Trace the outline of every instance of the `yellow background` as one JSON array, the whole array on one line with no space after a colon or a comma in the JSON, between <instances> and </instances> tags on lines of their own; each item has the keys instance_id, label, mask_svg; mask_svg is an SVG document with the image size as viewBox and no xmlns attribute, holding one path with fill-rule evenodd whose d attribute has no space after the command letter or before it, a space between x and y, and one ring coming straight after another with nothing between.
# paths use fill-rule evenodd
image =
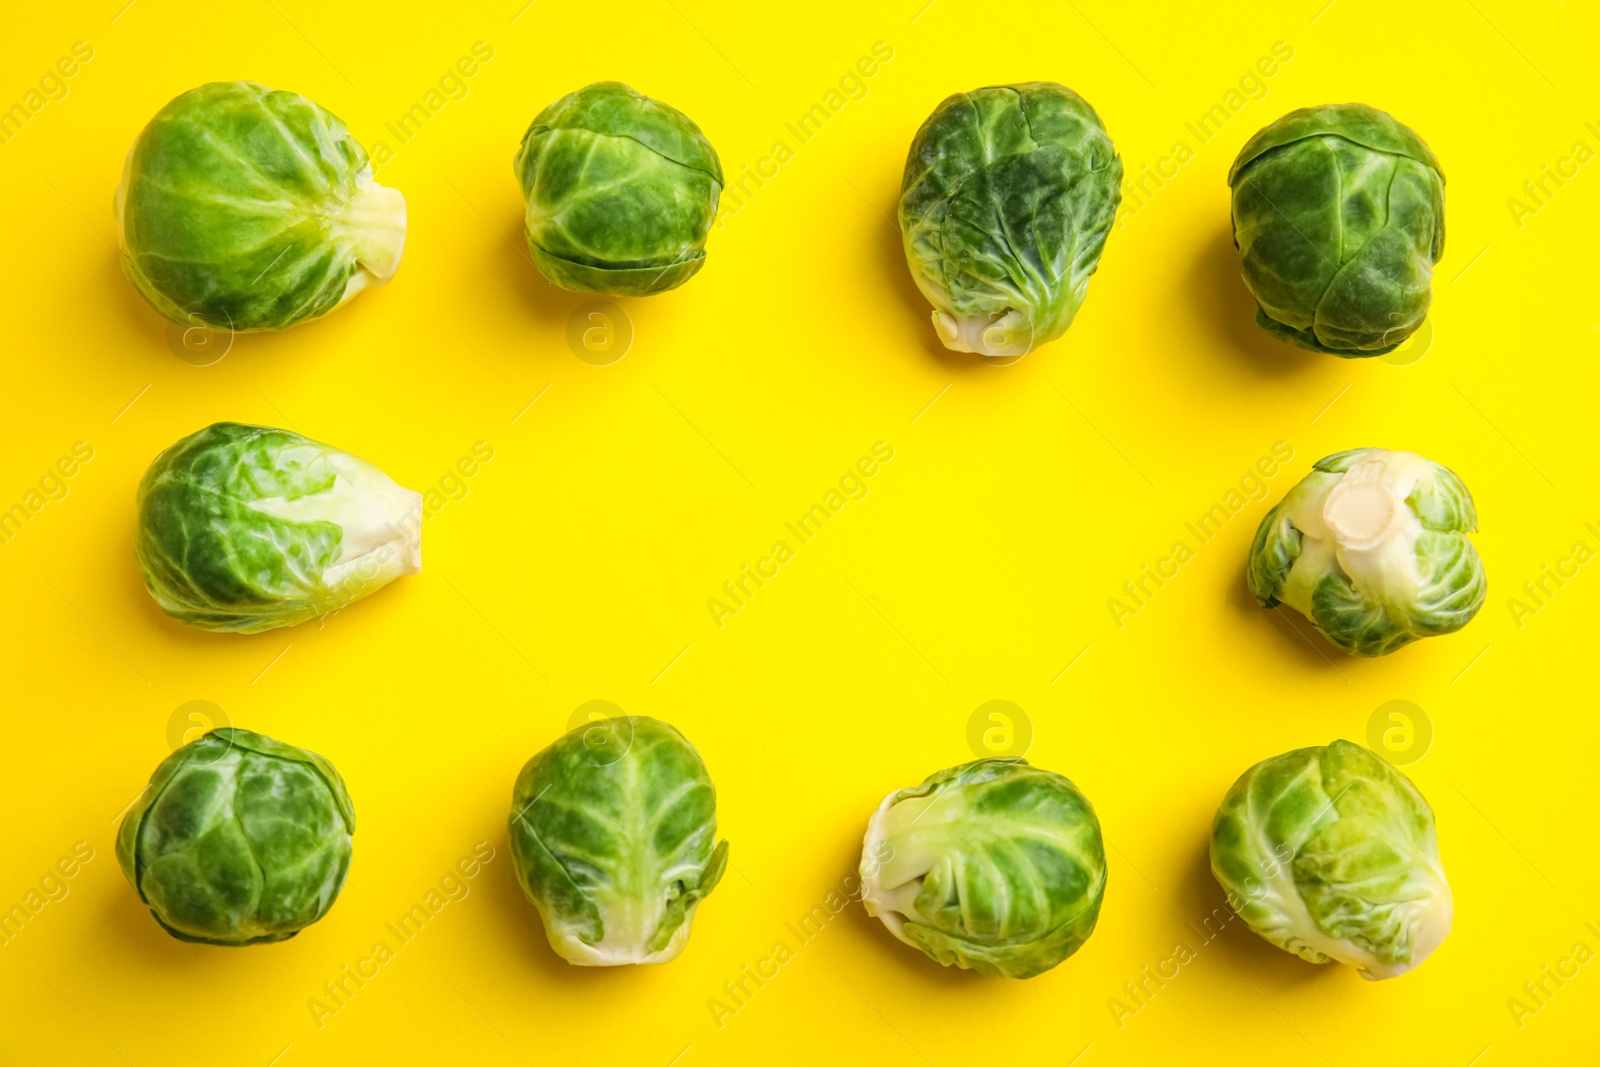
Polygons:
<instances>
[{"instance_id":1,"label":"yellow background","mask_svg":"<svg viewBox=\"0 0 1600 1067\"><path fill-rule=\"evenodd\" d=\"M0 777L0 905L18 904L79 840L94 856L0 953L0 1062L15 1064L679 1063L1002 1063L1569 1064L1599 1056L1600 964L1591 962L1520 1026L1506 1002L1600 928L1594 660L1600 565L1592 562L1520 621L1507 601L1582 542L1600 549L1596 421L1598 162L1519 220L1507 202L1582 142L1600 150L1593 8L1544 0L1311 0L1243 5L959 0L716 5L702 0L424 4L103 2L11 5L0 38L0 101L18 100L80 39L95 55L0 153L7 330L0 379L0 505L18 502L77 440L95 455L0 553L7 733ZM407 196L410 234L397 278L319 323L243 339L212 367L180 362L112 251L111 200L127 146L166 100L203 81L241 78L303 92L397 154L376 176ZM905 146L948 92L1033 78L1066 82L1098 108L1133 178L1186 140L1194 156L1115 232L1069 336L1005 368L939 349L892 226ZM435 488L479 440L495 455L425 527L425 570L331 619L252 637L209 634L168 621L146 594L132 556L133 489L151 457L183 434L224 418L289 426L364 456L413 489ZM851 905L804 946L787 930L852 873L866 818L884 794L969 757L968 718L990 699L1014 701L1032 724L1030 760L1073 777L1099 808L1111 869L1099 929L1081 952L1048 975L1018 983L938 968ZM1232 923L1209 944L1196 931L1223 899L1206 866L1214 805L1245 767L1291 747L1366 737L1370 717L1389 700L1413 701L1432 724L1432 749L1406 769L1434 806L1457 911L1454 933L1420 970L1383 984L1299 961ZM1290 108L1346 99L1378 104L1424 134L1448 173L1449 241L1436 275L1432 347L1417 361L1345 361L1286 348L1255 328L1230 245L1225 168L1250 133ZM1280 440L1295 457L1267 483L1275 500L1323 454L1364 444L1416 450L1459 471L1477 498L1491 596L1469 628L1371 663L1344 657L1248 598L1241 567L1267 500L1253 500L1120 629L1107 605ZM503 829L515 772L593 698L674 722L697 744L715 777L734 868L700 910L685 954L667 967L593 972L555 957L513 878ZM288 943L236 951L181 944L159 930L115 866L114 821L164 755L177 708L210 700L230 721L327 754L347 779L359 813L351 880L327 918ZM706 269L676 293L623 304L635 337L620 363L593 367L568 349L568 319L585 298L551 289L523 258L512 156L529 118L557 96L602 77L623 80L682 109L705 129L733 179L786 141L794 156L712 235ZM869 487L720 629L706 603L880 440L895 450ZM409 945L385 931L482 840L496 855ZM480 40L494 56L403 148L386 129ZM881 40L894 54L807 144L786 130ZM1206 145L1187 129L1282 41L1294 54ZM396 957L320 1027L307 1003L383 938ZM719 1028L707 1003L782 939L795 957ZM1181 941L1196 957L1120 1026L1108 1003Z\"/></svg>"}]
</instances>

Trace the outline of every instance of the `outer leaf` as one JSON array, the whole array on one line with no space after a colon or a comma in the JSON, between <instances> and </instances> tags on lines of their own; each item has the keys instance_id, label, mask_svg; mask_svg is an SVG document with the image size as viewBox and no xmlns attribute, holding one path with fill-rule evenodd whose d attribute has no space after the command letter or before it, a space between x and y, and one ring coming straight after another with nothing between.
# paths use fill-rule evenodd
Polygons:
<instances>
[{"instance_id":1,"label":"outer leaf","mask_svg":"<svg viewBox=\"0 0 1600 1067\"><path fill-rule=\"evenodd\" d=\"M1273 150L1305 140L1326 136L1336 137L1377 153L1406 157L1436 171L1442 169L1432 150L1415 132L1386 113L1361 103L1304 108L1293 111L1259 131L1244 145L1229 172L1228 181L1232 185L1245 167Z\"/></svg>"},{"instance_id":2,"label":"outer leaf","mask_svg":"<svg viewBox=\"0 0 1600 1067\"><path fill-rule=\"evenodd\" d=\"M1475 532L1477 528L1477 514L1470 492L1455 473L1442 465L1433 464L1432 478L1419 480L1407 500L1408 505L1416 512L1424 527L1432 531L1462 533Z\"/></svg>"},{"instance_id":3,"label":"outer leaf","mask_svg":"<svg viewBox=\"0 0 1600 1067\"><path fill-rule=\"evenodd\" d=\"M1313 596L1309 616L1322 633L1340 647L1353 654L1374 657L1391 653L1425 634L1413 632L1411 625L1412 612L1404 605L1390 602L1379 593L1363 594L1343 572L1330 572L1323 576Z\"/></svg>"},{"instance_id":4,"label":"outer leaf","mask_svg":"<svg viewBox=\"0 0 1600 1067\"><path fill-rule=\"evenodd\" d=\"M1353 465L1371 454L1383 450L1370 447L1362 447L1341 451L1322 458L1313 464L1313 470L1321 472L1343 474Z\"/></svg>"},{"instance_id":5,"label":"outer leaf","mask_svg":"<svg viewBox=\"0 0 1600 1067\"><path fill-rule=\"evenodd\" d=\"M1475 615L1486 599L1487 589L1486 575L1475 548L1465 537L1457 533L1442 533L1429 530L1421 533L1416 546L1417 567L1423 579L1408 623L1422 636L1452 633L1464 627Z\"/></svg>"},{"instance_id":6,"label":"outer leaf","mask_svg":"<svg viewBox=\"0 0 1600 1067\"><path fill-rule=\"evenodd\" d=\"M234 747L277 760L304 764L322 778L333 800L348 834L354 834L355 820L353 805L344 780L331 762L318 753L287 744L254 732L232 727L220 727L209 732L216 738Z\"/></svg>"},{"instance_id":7,"label":"outer leaf","mask_svg":"<svg viewBox=\"0 0 1600 1067\"><path fill-rule=\"evenodd\" d=\"M1282 512L1282 504L1274 507L1265 515L1256 532L1250 551L1247 579L1249 587L1264 608L1272 608L1278 605L1277 593L1302 550L1301 534Z\"/></svg>"}]
</instances>

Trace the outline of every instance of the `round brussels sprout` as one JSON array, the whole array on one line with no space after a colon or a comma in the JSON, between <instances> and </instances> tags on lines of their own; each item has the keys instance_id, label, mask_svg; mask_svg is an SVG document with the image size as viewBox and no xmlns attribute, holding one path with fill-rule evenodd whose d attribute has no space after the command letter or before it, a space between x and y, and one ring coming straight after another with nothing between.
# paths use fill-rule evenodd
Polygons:
<instances>
[{"instance_id":1,"label":"round brussels sprout","mask_svg":"<svg viewBox=\"0 0 1600 1067\"><path fill-rule=\"evenodd\" d=\"M1363 977L1374 980L1396 977L1418 965L1439 946L1452 928L1453 898L1440 861L1431 807L1407 778L1368 749L1340 739L1327 746L1295 750L1261 762L1244 773L1226 794L1215 817L1210 852L1212 870L1234 910L1264 939L1313 963L1340 962L1356 966Z\"/></svg>"},{"instance_id":2,"label":"round brussels sprout","mask_svg":"<svg viewBox=\"0 0 1600 1067\"><path fill-rule=\"evenodd\" d=\"M700 129L686 115L619 82L599 82L575 91L545 108L528 127L513 163L525 200L525 234L534 263L549 282L567 290L623 296L646 296L674 289L692 277L704 263L706 241L724 183L718 156Z\"/></svg>"},{"instance_id":3,"label":"round brussels sprout","mask_svg":"<svg viewBox=\"0 0 1600 1067\"><path fill-rule=\"evenodd\" d=\"M1099 824L1090 802L1070 780L1015 758L989 758L934 773L918 786L890 793L869 821L860 870L867 913L879 917L892 934L945 966L955 965L989 975L1028 979L1054 967L1077 951L1094 931L1108 874Z\"/></svg>"},{"instance_id":4,"label":"round brussels sprout","mask_svg":"<svg viewBox=\"0 0 1600 1067\"><path fill-rule=\"evenodd\" d=\"M1426 318L1431 298L1431 276L1444 246L1444 178L1434 153L1416 133L1381 111L1360 103L1297 109L1264 128L1247 142L1230 170L1234 240L1240 254L1244 280L1258 304L1257 323L1278 338L1304 348L1345 357L1384 355L1404 343Z\"/></svg>"},{"instance_id":5,"label":"round brussels sprout","mask_svg":"<svg viewBox=\"0 0 1600 1067\"><path fill-rule=\"evenodd\" d=\"M399 267L407 227L403 194L373 183L368 156L339 119L302 96L243 81L206 84L176 97L155 116L130 149L114 202L125 269L137 288L159 312L175 322L232 331L282 330L334 310L366 287L387 282Z\"/></svg>"},{"instance_id":6,"label":"round brussels sprout","mask_svg":"<svg viewBox=\"0 0 1600 1067\"><path fill-rule=\"evenodd\" d=\"M904 171L898 217L906 256L915 283L935 308L931 320L946 348L988 356L1020 356L1066 332L1085 297L1089 279L1096 269L1121 199L1122 163L1092 106L1071 90L1049 81L983 88L946 98L923 124L912 143Z\"/></svg>"},{"instance_id":7,"label":"round brussels sprout","mask_svg":"<svg viewBox=\"0 0 1600 1067\"><path fill-rule=\"evenodd\" d=\"M158 766L143 793L122 819L115 848L121 869L162 927L181 941L237 946L286 940L327 914L342 888L351 861L355 812L341 776L323 756L246 730L229 727L214 730L174 752Z\"/></svg>"},{"instance_id":8,"label":"round brussels sprout","mask_svg":"<svg viewBox=\"0 0 1600 1067\"><path fill-rule=\"evenodd\" d=\"M187 436L155 457L137 491L136 554L149 592L170 616L205 629L251 633L294 624L331 612L374 592L399 576L421 572L421 495L397 485L375 465L287 430L220 422Z\"/></svg>"},{"instance_id":9,"label":"round brussels sprout","mask_svg":"<svg viewBox=\"0 0 1600 1067\"><path fill-rule=\"evenodd\" d=\"M668 962L683 952L698 903L718 885L727 864L729 842L716 842L715 788L697 751L674 727L650 717L622 716L595 721L574 729L528 761L516 780L508 831L515 870L526 897L538 908L551 947L572 964L594 966Z\"/></svg>"},{"instance_id":10,"label":"round brussels sprout","mask_svg":"<svg viewBox=\"0 0 1600 1067\"><path fill-rule=\"evenodd\" d=\"M1413 453L1363 447L1327 456L1262 519L1250 551L1247 584L1265 608L1284 603L1306 616L1331 641L1350 654L1384 656L1417 639L1456 632L1472 619L1486 599L1487 583L1481 560L1466 534L1476 530L1477 516L1469 490L1451 470Z\"/></svg>"}]
</instances>

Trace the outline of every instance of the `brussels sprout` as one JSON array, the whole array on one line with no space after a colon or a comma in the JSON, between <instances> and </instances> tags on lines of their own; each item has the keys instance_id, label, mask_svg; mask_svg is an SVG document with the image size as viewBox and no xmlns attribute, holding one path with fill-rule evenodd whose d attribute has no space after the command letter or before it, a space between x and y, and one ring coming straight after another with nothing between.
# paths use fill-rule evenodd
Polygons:
<instances>
[{"instance_id":1,"label":"brussels sprout","mask_svg":"<svg viewBox=\"0 0 1600 1067\"><path fill-rule=\"evenodd\" d=\"M288 430L219 422L182 439L155 458L138 487L135 549L149 592L170 616L205 629L251 633L297 623L335 610L372 593L401 575L421 572L421 495L397 485L375 465Z\"/></svg>"},{"instance_id":2,"label":"brussels sprout","mask_svg":"<svg viewBox=\"0 0 1600 1067\"><path fill-rule=\"evenodd\" d=\"M1417 639L1456 632L1472 619L1485 601L1487 585L1481 561L1465 534L1476 530L1477 516L1470 493L1453 471L1413 453L1363 447L1327 456L1263 518L1251 546L1248 585L1265 608L1283 602L1306 616L1329 639L1350 654L1384 656Z\"/></svg>"},{"instance_id":3,"label":"brussels sprout","mask_svg":"<svg viewBox=\"0 0 1600 1067\"><path fill-rule=\"evenodd\" d=\"M248 82L207 83L176 97L157 114L130 149L114 202L126 273L156 310L177 323L238 331L281 330L330 312L368 286L386 283L398 268L405 240L406 214L403 194L373 183L368 156L339 119L302 96Z\"/></svg>"},{"instance_id":4,"label":"brussels sprout","mask_svg":"<svg viewBox=\"0 0 1600 1067\"><path fill-rule=\"evenodd\" d=\"M1451 929L1453 898L1440 861L1431 807L1407 778L1368 749L1340 739L1327 746L1295 750L1261 762L1244 773L1226 794L1215 817L1210 852L1212 870L1235 911L1264 939L1313 963L1339 962L1356 966L1363 977L1374 980L1396 977L1418 965L1440 945Z\"/></svg>"},{"instance_id":5,"label":"brussels sprout","mask_svg":"<svg viewBox=\"0 0 1600 1067\"><path fill-rule=\"evenodd\" d=\"M571 731L525 763L515 783L509 833L515 871L526 897L537 907L553 950L573 964L593 966L670 962L683 951L698 903L712 892L726 870L729 841L716 842L715 788L698 752L673 726L649 717L620 716L592 722Z\"/></svg>"},{"instance_id":6,"label":"brussels sprout","mask_svg":"<svg viewBox=\"0 0 1600 1067\"><path fill-rule=\"evenodd\" d=\"M1099 823L1089 801L1070 780L1015 758L989 758L934 773L918 786L890 793L869 821L860 871L867 913L880 918L893 935L940 963L1005 977L1030 978L1054 967L1077 951L1095 930L1107 875Z\"/></svg>"},{"instance_id":7,"label":"brussels sprout","mask_svg":"<svg viewBox=\"0 0 1600 1067\"><path fill-rule=\"evenodd\" d=\"M1383 112L1360 103L1297 109L1267 126L1248 141L1230 169L1233 228L1246 285L1258 303L1257 324L1280 339L1308 349L1346 357L1380 356L1400 346L1425 320L1431 299L1430 278L1444 246L1444 178L1433 152L1416 133Z\"/></svg>"},{"instance_id":8,"label":"brussels sprout","mask_svg":"<svg viewBox=\"0 0 1600 1067\"><path fill-rule=\"evenodd\" d=\"M513 163L525 200L525 234L534 263L549 282L567 290L625 296L647 296L677 288L698 272L705 260L705 245L724 183L718 156L698 126L679 111L617 82L599 82L575 91L545 108L528 127Z\"/></svg>"},{"instance_id":9,"label":"brussels sprout","mask_svg":"<svg viewBox=\"0 0 1600 1067\"><path fill-rule=\"evenodd\" d=\"M940 339L948 349L988 356L1020 356L1066 332L1085 297L1089 279L1096 269L1121 199L1122 164L1096 112L1074 91L1047 81L984 88L946 98L923 124L912 143L904 171L899 216L906 258L916 284L934 307L932 322Z\"/></svg>"},{"instance_id":10,"label":"brussels sprout","mask_svg":"<svg viewBox=\"0 0 1600 1067\"><path fill-rule=\"evenodd\" d=\"M115 846L119 865L161 926L179 940L229 946L283 941L325 916L340 892L351 860L355 812L341 776L323 756L246 730L228 727L216 729L170 754L155 770L146 789L122 819Z\"/></svg>"}]
</instances>

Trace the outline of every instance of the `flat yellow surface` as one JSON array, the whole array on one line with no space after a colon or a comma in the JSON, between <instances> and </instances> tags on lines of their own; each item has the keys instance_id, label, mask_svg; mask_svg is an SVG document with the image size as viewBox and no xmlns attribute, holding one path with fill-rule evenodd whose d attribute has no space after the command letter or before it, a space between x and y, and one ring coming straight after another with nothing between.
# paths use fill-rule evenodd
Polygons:
<instances>
[{"instance_id":1,"label":"flat yellow surface","mask_svg":"<svg viewBox=\"0 0 1600 1067\"><path fill-rule=\"evenodd\" d=\"M1600 562L1575 563L1574 545L1600 548L1596 429L1600 116L1593 7L1542 0L1301 0L1232 6L955 0L714 5L703 0L426 4L102 2L12 5L0 36L0 103L20 102L78 41L93 51L0 149L5 337L0 380L0 505L25 504L29 521L0 548L6 729L0 777L0 906L26 909L0 946L0 1062L8 1064L975 1064L1579 1064L1600 1058L1600 881L1595 664ZM194 84L237 77L304 92L346 120L409 202L410 236L397 279L325 319L281 335L245 337L210 367L182 362L117 265L110 207L126 148L157 108ZM1066 82L1097 106L1142 194L1132 195L1068 337L1004 368L942 351L907 273L893 220L905 147L924 116L949 92L1035 78ZM146 594L132 556L133 488L158 450L206 423L227 419L287 426L369 458L406 486L442 494L424 532L426 569L330 619L252 637L209 634L169 621ZM1073 777L1099 808L1111 867L1100 928L1075 958L1027 983L943 970L831 895L848 891L866 818L885 793L971 757L969 719L991 699L1020 707L1033 761ZM1296 746L1366 738L1378 708L1401 699L1432 747L1405 768L1433 805L1457 910L1454 933L1421 969L1388 983L1298 961L1230 922L1206 864L1207 830L1221 793L1252 762ZM1256 329L1230 244L1226 167L1252 131L1293 107L1351 99L1379 105L1423 133L1446 168L1449 235L1423 358L1346 361L1287 348ZM699 913L685 954L667 967L581 971L555 957L513 878L504 826L514 774L591 699L672 721L700 748L715 778L734 867ZM359 817L351 879L327 918L289 942L237 951L181 944L156 927L115 865L114 822L185 728L197 699L237 724L325 753L347 778ZM577 359L567 333L583 298L547 286L524 259L511 157L531 116L562 93L615 77L684 110L706 130L734 183L704 271L684 288L611 314L632 345L610 366ZM1418 451L1457 470L1477 497L1491 597L1469 628L1372 663L1346 658L1247 596L1243 560L1262 513L1322 455L1364 444ZM876 448L893 452L808 544L785 530ZM720 621L707 605L782 540L795 558ZM1107 606L1181 542L1194 556L1130 615ZM388 928L440 887L455 887L409 943ZM326 990L382 943L394 957L335 1001ZM793 955L760 987L744 975L783 943ZM445 879L482 841L494 857L469 881ZM1208 542L1188 528L1216 504L1230 517ZM76 446L93 452L69 480L44 478ZM445 77L479 43L493 54L468 78ZM470 479L452 473L480 441L493 452ZM1249 472L1276 450L1293 457L1256 482Z\"/></svg>"}]
</instances>

